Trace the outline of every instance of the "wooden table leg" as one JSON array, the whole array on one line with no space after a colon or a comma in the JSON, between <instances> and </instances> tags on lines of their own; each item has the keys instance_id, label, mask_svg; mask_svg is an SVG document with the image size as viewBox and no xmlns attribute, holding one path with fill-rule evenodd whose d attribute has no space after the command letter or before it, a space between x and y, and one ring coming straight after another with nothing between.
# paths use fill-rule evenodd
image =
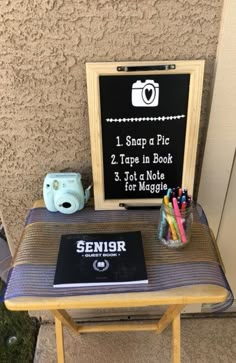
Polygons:
<instances>
[{"instance_id":1,"label":"wooden table leg","mask_svg":"<svg viewBox=\"0 0 236 363\"><path fill-rule=\"evenodd\" d=\"M180 314L185 305L178 304L180 305L171 305L166 311L160 320L157 325L152 324L146 329L146 325L144 330L155 330L157 333L161 333L172 321L172 335L173 333L172 342L172 352L173 356L172 363L180 363ZM104 331L109 330L104 328L104 326L99 327L103 329L94 330L94 327L85 328L77 326L65 310L51 310L51 311L55 318L56 340L57 349L58 363L64 363L64 352L63 329L63 324L70 328L70 329L78 334L81 332L98 331ZM123 330L127 330L127 327L120 327L120 326L116 328L120 331ZM138 328L133 326L131 330L135 330ZM141 329L137 330L141 330L144 328L141 324Z\"/></svg>"},{"instance_id":2,"label":"wooden table leg","mask_svg":"<svg viewBox=\"0 0 236 363\"><path fill-rule=\"evenodd\" d=\"M57 359L58 363L63 363L65 362L64 351L64 343L63 330L63 326L61 321L56 317L55 318L55 323L56 341L57 355Z\"/></svg>"},{"instance_id":3,"label":"wooden table leg","mask_svg":"<svg viewBox=\"0 0 236 363\"><path fill-rule=\"evenodd\" d=\"M58 363L64 363L65 359L64 354L64 345L63 328L63 324L78 334L79 334L79 327L75 324L73 320L65 310L51 310L51 312L54 316L55 320L56 342L57 350Z\"/></svg>"},{"instance_id":4,"label":"wooden table leg","mask_svg":"<svg viewBox=\"0 0 236 363\"><path fill-rule=\"evenodd\" d=\"M162 333L173 320L178 316L185 306L186 305L170 305L159 321L157 325L157 333Z\"/></svg>"},{"instance_id":5,"label":"wooden table leg","mask_svg":"<svg viewBox=\"0 0 236 363\"><path fill-rule=\"evenodd\" d=\"M74 332L78 334L79 334L79 327L73 320L66 311L67 310L51 310L51 312L54 316L54 317L58 319L66 326Z\"/></svg>"},{"instance_id":6,"label":"wooden table leg","mask_svg":"<svg viewBox=\"0 0 236 363\"><path fill-rule=\"evenodd\" d=\"M172 362L175 363L180 363L180 314L173 319L172 326Z\"/></svg>"},{"instance_id":7,"label":"wooden table leg","mask_svg":"<svg viewBox=\"0 0 236 363\"><path fill-rule=\"evenodd\" d=\"M180 363L180 314L185 305L170 305L160 320L157 325L157 333L160 333L164 331L168 325L172 322L172 362L175 363Z\"/></svg>"}]
</instances>

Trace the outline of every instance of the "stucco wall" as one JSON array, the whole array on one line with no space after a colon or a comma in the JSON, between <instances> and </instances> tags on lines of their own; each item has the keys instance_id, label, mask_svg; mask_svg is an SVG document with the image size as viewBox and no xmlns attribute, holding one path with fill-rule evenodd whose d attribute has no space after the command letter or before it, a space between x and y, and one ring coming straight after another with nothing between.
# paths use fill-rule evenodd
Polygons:
<instances>
[{"instance_id":1,"label":"stucco wall","mask_svg":"<svg viewBox=\"0 0 236 363\"><path fill-rule=\"evenodd\" d=\"M113 1L65 0L1 0L0 47L0 100L1 104L0 123L1 140L0 145L0 210L10 245L13 252L19 239L27 209L31 206L34 200L42 197L42 186L44 175L49 171L72 170L81 172L85 186L91 179L91 167L86 88L85 63L93 61L193 59L206 59L206 65L199 146L198 167L196 177L196 188L199 180L199 170L207 123L210 90L217 45L222 5L222 0L144 0L140 1L128 0Z\"/></svg>"}]
</instances>

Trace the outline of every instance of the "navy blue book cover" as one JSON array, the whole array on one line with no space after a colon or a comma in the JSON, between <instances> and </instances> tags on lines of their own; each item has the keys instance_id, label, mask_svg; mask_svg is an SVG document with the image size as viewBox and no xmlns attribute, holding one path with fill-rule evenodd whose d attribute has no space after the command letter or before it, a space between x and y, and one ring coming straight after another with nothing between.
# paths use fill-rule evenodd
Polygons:
<instances>
[{"instance_id":1,"label":"navy blue book cover","mask_svg":"<svg viewBox=\"0 0 236 363\"><path fill-rule=\"evenodd\" d=\"M134 232L130 232L94 234L74 234L62 235L59 250L54 282L54 287L65 287L88 286L124 284L148 283L143 248L141 233L139 230Z\"/></svg>"}]
</instances>

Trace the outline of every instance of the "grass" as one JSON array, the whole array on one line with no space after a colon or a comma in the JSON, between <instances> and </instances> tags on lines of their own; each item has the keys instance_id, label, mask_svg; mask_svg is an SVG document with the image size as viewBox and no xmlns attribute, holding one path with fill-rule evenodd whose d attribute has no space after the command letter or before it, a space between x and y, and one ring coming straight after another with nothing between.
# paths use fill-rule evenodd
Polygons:
<instances>
[{"instance_id":1,"label":"grass","mask_svg":"<svg viewBox=\"0 0 236 363\"><path fill-rule=\"evenodd\" d=\"M35 346L39 327L38 319L30 318L27 312L16 312L7 310L4 303L0 303L0 363L29 363L33 362ZM2 291L4 287L4 283L0 279L0 291Z\"/></svg>"}]
</instances>

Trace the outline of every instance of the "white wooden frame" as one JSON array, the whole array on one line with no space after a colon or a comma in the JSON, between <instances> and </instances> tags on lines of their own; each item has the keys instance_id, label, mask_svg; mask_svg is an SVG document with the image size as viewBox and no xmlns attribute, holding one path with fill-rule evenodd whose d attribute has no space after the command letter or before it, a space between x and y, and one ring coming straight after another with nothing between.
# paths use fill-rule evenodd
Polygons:
<instances>
[{"instance_id":1,"label":"white wooden frame","mask_svg":"<svg viewBox=\"0 0 236 363\"><path fill-rule=\"evenodd\" d=\"M132 62L86 63L87 81L89 120L90 130L91 147L94 193L95 209L99 210L101 209L108 210L121 209L120 203L136 205L155 205L160 204L161 200L157 198L123 199L121 200L117 199L105 200L104 187L103 164L103 155L100 102L99 76L104 75L133 75L182 74L190 74L189 94L187 118L186 132L183 167L182 185L192 194L193 190L199 126L204 67L204 60L197 60L195 61L164 61ZM175 64L176 68L172 70L150 71L133 72L117 71L117 66L137 66L162 65L164 64Z\"/></svg>"}]
</instances>

